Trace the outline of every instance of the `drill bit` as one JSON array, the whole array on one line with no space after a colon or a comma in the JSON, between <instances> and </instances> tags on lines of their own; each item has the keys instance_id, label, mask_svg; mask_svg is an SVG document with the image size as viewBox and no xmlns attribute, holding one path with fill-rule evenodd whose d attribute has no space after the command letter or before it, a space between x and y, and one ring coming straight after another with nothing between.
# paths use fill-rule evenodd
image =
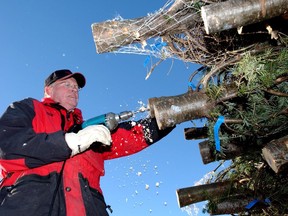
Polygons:
<instances>
[{"instance_id":1,"label":"drill bit","mask_svg":"<svg viewBox=\"0 0 288 216\"><path fill-rule=\"evenodd\" d=\"M150 111L149 110L149 108L144 106L142 106L137 110L132 112L135 114L142 112Z\"/></svg>"}]
</instances>

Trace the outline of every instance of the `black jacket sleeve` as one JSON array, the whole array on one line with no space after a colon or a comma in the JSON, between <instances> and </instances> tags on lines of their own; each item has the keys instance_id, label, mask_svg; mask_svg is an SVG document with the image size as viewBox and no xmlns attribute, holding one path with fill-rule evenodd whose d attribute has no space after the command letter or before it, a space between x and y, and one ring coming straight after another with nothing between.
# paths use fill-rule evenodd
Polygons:
<instances>
[{"instance_id":1,"label":"black jacket sleeve","mask_svg":"<svg viewBox=\"0 0 288 216\"><path fill-rule=\"evenodd\" d=\"M150 145L157 142L170 133L175 127L176 126L172 127L166 128L162 130L159 130L157 123L155 118L148 118L144 119L141 119L139 123L143 125L144 133L145 138L148 145Z\"/></svg>"},{"instance_id":2,"label":"black jacket sleeve","mask_svg":"<svg viewBox=\"0 0 288 216\"><path fill-rule=\"evenodd\" d=\"M155 118L145 118L136 122L136 124L138 124L142 125L143 130L145 139L147 144L150 145L155 143L170 133L176 126L171 127L161 130L159 129ZM122 127L128 129L128 127L131 127L131 122L127 121L129 122L124 122L119 125L119 127Z\"/></svg>"}]
</instances>

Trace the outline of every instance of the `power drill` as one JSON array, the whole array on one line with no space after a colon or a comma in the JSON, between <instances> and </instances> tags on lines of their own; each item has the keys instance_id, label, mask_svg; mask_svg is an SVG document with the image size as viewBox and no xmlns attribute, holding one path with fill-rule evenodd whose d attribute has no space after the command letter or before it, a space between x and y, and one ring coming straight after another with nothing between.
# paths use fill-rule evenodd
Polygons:
<instances>
[{"instance_id":1,"label":"power drill","mask_svg":"<svg viewBox=\"0 0 288 216\"><path fill-rule=\"evenodd\" d=\"M137 113L137 110L136 112L130 111L123 111L122 113L116 114L112 112L107 113L96 117L94 117L83 122L81 126L84 128L91 125L97 125L101 124L105 126L111 131L112 131L117 127L120 122L127 120L134 116L135 113Z\"/></svg>"}]
</instances>

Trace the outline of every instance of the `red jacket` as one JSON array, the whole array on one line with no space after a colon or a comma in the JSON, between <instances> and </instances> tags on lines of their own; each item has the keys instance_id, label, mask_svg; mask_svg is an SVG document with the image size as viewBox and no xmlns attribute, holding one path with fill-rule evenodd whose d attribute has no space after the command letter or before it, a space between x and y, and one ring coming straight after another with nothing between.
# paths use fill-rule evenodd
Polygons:
<instances>
[{"instance_id":1,"label":"red jacket","mask_svg":"<svg viewBox=\"0 0 288 216\"><path fill-rule=\"evenodd\" d=\"M156 142L172 130L159 131L155 119L147 119L141 120L135 124L128 122L121 123L117 129L112 132L112 147L108 150L99 148L99 144L92 147L88 150L71 158L71 151L66 142L64 136L75 124L81 124L83 120L81 112L77 107L73 112L69 112L64 108L50 99L46 99L42 102L30 98L11 104L0 119L0 166L3 178L1 185L0 198L0 215L10 216L19 215L67 215L71 216L88 215L107 215L107 213L100 214L106 207L100 186L100 177L104 175L104 160L130 155L139 151Z\"/></svg>"}]
</instances>

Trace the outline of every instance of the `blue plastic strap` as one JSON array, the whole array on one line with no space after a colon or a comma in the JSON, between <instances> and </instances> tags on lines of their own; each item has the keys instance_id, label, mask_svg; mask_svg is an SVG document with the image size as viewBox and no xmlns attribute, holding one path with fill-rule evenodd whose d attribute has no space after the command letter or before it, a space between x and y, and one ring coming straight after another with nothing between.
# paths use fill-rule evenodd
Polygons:
<instances>
[{"instance_id":1,"label":"blue plastic strap","mask_svg":"<svg viewBox=\"0 0 288 216\"><path fill-rule=\"evenodd\" d=\"M255 199L253 200L246 205L245 207L246 209L250 209L258 202L260 201L257 199Z\"/></svg>"},{"instance_id":2,"label":"blue plastic strap","mask_svg":"<svg viewBox=\"0 0 288 216\"><path fill-rule=\"evenodd\" d=\"M255 199L248 203L245 207L245 208L249 210L250 209L258 202L265 203L263 204L270 205L271 203L271 202L269 198L265 198L264 201L261 201L257 199Z\"/></svg>"},{"instance_id":3,"label":"blue plastic strap","mask_svg":"<svg viewBox=\"0 0 288 216\"><path fill-rule=\"evenodd\" d=\"M222 123L224 123L225 119L224 116L219 116L214 126L214 138L216 147L216 151L220 152L221 148L220 147L219 130Z\"/></svg>"}]
</instances>

